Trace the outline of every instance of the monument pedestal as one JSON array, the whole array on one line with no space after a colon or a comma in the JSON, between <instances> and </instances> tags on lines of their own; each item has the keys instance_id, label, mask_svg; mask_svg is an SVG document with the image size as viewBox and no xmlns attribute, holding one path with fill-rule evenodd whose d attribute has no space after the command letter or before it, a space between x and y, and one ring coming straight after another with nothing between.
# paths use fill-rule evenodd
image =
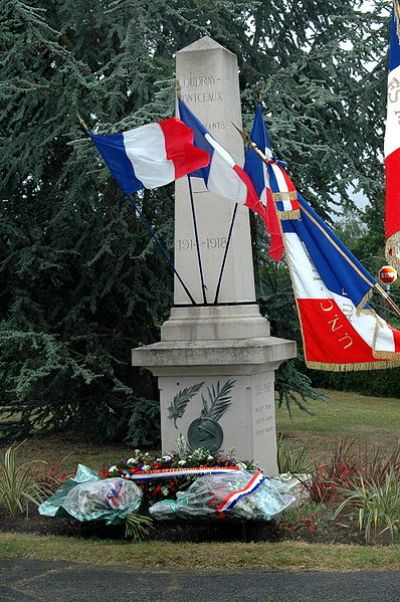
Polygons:
<instances>
[{"instance_id":1,"label":"monument pedestal","mask_svg":"<svg viewBox=\"0 0 400 602\"><path fill-rule=\"evenodd\" d=\"M160 394L162 447L165 452L176 451L177 437L181 432L192 447L202 447L211 451L227 452L233 450L236 457L241 460L253 460L269 475L277 474L277 462L274 391L274 373L282 361L296 354L295 343L269 336L269 322L260 315L256 305L244 306L173 308L172 317L162 328L163 341L132 350L132 364L148 368L158 379Z\"/></svg>"}]
</instances>

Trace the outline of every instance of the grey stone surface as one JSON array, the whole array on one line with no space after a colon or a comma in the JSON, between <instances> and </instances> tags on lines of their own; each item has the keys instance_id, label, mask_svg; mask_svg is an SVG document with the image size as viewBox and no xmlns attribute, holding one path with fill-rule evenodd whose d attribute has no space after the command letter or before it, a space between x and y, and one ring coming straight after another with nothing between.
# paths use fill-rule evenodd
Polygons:
<instances>
[{"instance_id":1,"label":"grey stone surface","mask_svg":"<svg viewBox=\"0 0 400 602\"><path fill-rule=\"evenodd\" d=\"M181 88L182 98L215 138L233 157L238 165L243 165L243 143L231 122L241 127L241 108L237 57L210 38L206 36L178 52L176 56L176 76ZM199 242L205 280L207 300L211 304L214 300L220 268L226 244L230 221L234 208L234 203L206 190L201 178L192 178L195 209L198 226ZM219 296L219 303L255 302L255 292L249 219L249 210L239 205L236 217ZM175 199L175 266L197 302L203 303L188 183L185 176L176 182ZM174 304L188 304L188 298L179 282L175 280Z\"/></svg>"},{"instance_id":2,"label":"grey stone surface","mask_svg":"<svg viewBox=\"0 0 400 602\"><path fill-rule=\"evenodd\" d=\"M192 307L172 307L170 318L161 328L161 341L178 341L217 340L244 339L268 337L270 333L269 322L260 315L259 308L255 303L247 305Z\"/></svg>"},{"instance_id":3,"label":"grey stone surface","mask_svg":"<svg viewBox=\"0 0 400 602\"><path fill-rule=\"evenodd\" d=\"M275 370L284 359L295 356L296 346L294 342L272 337L244 340L226 340L220 341L216 340L164 342L164 341L132 350L132 364L149 367L155 375L163 374L162 367L170 367L169 374L179 374L180 368L200 366L206 367L211 370L215 366L228 366L231 370L235 366L264 366L268 364L269 368Z\"/></svg>"},{"instance_id":4,"label":"grey stone surface","mask_svg":"<svg viewBox=\"0 0 400 602\"><path fill-rule=\"evenodd\" d=\"M2 560L0 564L0 602L28 601L57 602L125 602L129 601L152 602L234 602L238 601L265 602L396 602L400 601L400 572L364 572L342 573L310 572L295 573L246 570L228 571L184 571L168 572L140 571L122 567L95 567L70 563Z\"/></svg>"}]
</instances>

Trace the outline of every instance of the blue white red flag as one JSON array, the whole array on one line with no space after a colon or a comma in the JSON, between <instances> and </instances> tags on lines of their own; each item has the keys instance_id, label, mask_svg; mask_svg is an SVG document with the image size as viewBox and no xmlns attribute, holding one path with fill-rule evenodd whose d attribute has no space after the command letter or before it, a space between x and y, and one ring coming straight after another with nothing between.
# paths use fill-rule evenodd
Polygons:
<instances>
[{"instance_id":1,"label":"blue white red flag","mask_svg":"<svg viewBox=\"0 0 400 602\"><path fill-rule=\"evenodd\" d=\"M394 0L394 4L391 21L388 85L387 106L387 116L384 149L385 161L386 188L385 209L386 255L389 262L399 270L400 266L400 5L398 0Z\"/></svg>"},{"instance_id":2,"label":"blue white red flag","mask_svg":"<svg viewBox=\"0 0 400 602\"><path fill-rule=\"evenodd\" d=\"M273 155L271 144L268 135L266 131L262 113L262 107L261 103L257 103L255 116L251 138L256 143L258 147L266 156L268 160L267 164L263 163L253 150L249 149L246 155L245 169L246 173L250 176L256 188L262 199L264 205L268 206L268 200L272 197L279 219L300 219L299 206L297 199L297 192L293 183L283 167L285 163L276 159ZM260 163L262 167L260 170Z\"/></svg>"},{"instance_id":3,"label":"blue white red flag","mask_svg":"<svg viewBox=\"0 0 400 602\"><path fill-rule=\"evenodd\" d=\"M306 364L311 368L339 371L385 368L400 364L400 331L393 328L374 311L366 302L377 282L321 219L304 199L298 195L302 220L285 220L281 222L287 257L301 326Z\"/></svg>"},{"instance_id":4,"label":"blue white red flag","mask_svg":"<svg viewBox=\"0 0 400 602\"><path fill-rule=\"evenodd\" d=\"M280 261L284 253L284 246L281 233L281 229L271 185L271 178L272 164L265 164L255 152L250 147L246 152L244 169L252 181L260 200L264 213L260 213L270 237L269 256L276 261ZM257 147L262 151L269 160L273 160L272 146L264 123L262 107L261 101L256 106L254 121L250 136L252 141L256 143Z\"/></svg>"},{"instance_id":5,"label":"blue white red flag","mask_svg":"<svg viewBox=\"0 0 400 602\"><path fill-rule=\"evenodd\" d=\"M101 154L107 166L124 192L129 194L145 188L151 189L165 185L197 169L204 167L209 163L210 157L206 151L193 145L193 131L177 118L170 118L159 122L145 125L122 133L102 134L89 133L93 142Z\"/></svg>"},{"instance_id":6,"label":"blue white red flag","mask_svg":"<svg viewBox=\"0 0 400 602\"><path fill-rule=\"evenodd\" d=\"M190 110L183 101L179 98L179 111L180 119L189 127L194 131L194 143L196 147L207 152L210 157L210 161L208 165L192 172L191 176L203 178L206 187L209 191L215 193L236 203L242 204L256 211L259 206L259 201L258 196L250 179L241 167L237 165L231 155L217 142L200 121Z\"/></svg>"}]
</instances>

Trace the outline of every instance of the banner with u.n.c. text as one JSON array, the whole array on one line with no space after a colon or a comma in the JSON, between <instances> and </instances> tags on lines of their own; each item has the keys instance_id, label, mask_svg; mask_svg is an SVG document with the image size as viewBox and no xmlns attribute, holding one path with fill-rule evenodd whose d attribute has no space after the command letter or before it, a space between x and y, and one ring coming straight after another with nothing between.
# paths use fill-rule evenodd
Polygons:
<instances>
[{"instance_id":1,"label":"banner with u.n.c. text","mask_svg":"<svg viewBox=\"0 0 400 602\"><path fill-rule=\"evenodd\" d=\"M306 364L311 368L317 369L339 371L377 369L400 365L400 331L393 328L366 303L377 282L319 217L307 202L299 195L301 220L283 220L282 226L287 260L291 275L301 326Z\"/></svg>"}]
</instances>

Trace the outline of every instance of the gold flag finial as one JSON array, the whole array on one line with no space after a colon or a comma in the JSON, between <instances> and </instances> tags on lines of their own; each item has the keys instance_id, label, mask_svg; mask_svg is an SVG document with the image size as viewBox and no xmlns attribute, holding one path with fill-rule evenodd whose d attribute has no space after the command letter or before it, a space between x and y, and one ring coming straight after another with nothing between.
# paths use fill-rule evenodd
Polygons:
<instances>
[{"instance_id":1,"label":"gold flag finial","mask_svg":"<svg viewBox=\"0 0 400 602\"><path fill-rule=\"evenodd\" d=\"M232 122L231 122L234 127L238 132L241 136L243 140L245 145L247 145L255 151L257 155L261 158L264 163L268 163L270 162L267 156L261 151L257 145L250 137L248 133L243 131Z\"/></svg>"},{"instance_id":2,"label":"gold flag finial","mask_svg":"<svg viewBox=\"0 0 400 602\"><path fill-rule=\"evenodd\" d=\"M89 130L89 128L85 121L83 119L81 115L77 111L77 117L81 125L86 132L90 131Z\"/></svg>"},{"instance_id":3,"label":"gold flag finial","mask_svg":"<svg viewBox=\"0 0 400 602\"><path fill-rule=\"evenodd\" d=\"M261 82L259 87L258 89L257 98L257 102L262 102L264 94L265 94L265 82Z\"/></svg>"},{"instance_id":4,"label":"gold flag finial","mask_svg":"<svg viewBox=\"0 0 400 602\"><path fill-rule=\"evenodd\" d=\"M250 145L251 145L251 140L248 134L240 129L234 122L231 122L234 127L238 132L242 138L245 144Z\"/></svg>"}]
</instances>

